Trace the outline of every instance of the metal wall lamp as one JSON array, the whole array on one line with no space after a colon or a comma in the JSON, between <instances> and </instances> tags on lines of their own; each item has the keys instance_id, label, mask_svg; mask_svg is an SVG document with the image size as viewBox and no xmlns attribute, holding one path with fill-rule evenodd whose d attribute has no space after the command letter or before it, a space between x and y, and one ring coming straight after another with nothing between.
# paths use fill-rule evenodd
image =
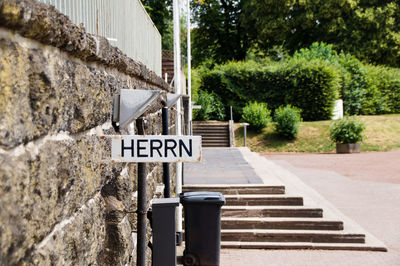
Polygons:
<instances>
[{"instance_id":1,"label":"metal wall lamp","mask_svg":"<svg viewBox=\"0 0 400 266\"><path fill-rule=\"evenodd\" d=\"M158 100L158 99L162 93L161 91L147 90L143 90L121 89L120 95L114 95L113 104L113 109L112 124L118 133L120 128L124 128L132 122L138 118L148 110L154 102Z\"/></svg>"},{"instance_id":2,"label":"metal wall lamp","mask_svg":"<svg viewBox=\"0 0 400 266\"><path fill-rule=\"evenodd\" d=\"M179 94L167 93L167 107L170 108L178 102L182 96L183 95Z\"/></svg>"}]
</instances>

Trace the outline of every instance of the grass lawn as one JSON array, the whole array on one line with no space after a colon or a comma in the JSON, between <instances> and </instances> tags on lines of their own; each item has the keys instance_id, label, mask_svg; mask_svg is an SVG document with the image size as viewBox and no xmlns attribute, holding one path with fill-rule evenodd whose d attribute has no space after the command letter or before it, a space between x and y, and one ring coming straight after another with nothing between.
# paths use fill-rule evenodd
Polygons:
<instances>
[{"instance_id":1,"label":"grass lawn","mask_svg":"<svg viewBox=\"0 0 400 266\"><path fill-rule=\"evenodd\" d=\"M247 135L247 146L253 151L284 152L318 152L322 153L329 152L335 152L335 144L330 141L329 136L330 129L332 121L317 121L315 122L302 122L300 126L299 134L296 140L289 141L281 138L274 131L274 124L272 123L259 134L248 130ZM400 113L393 115L365 116L360 116L361 120L366 124L366 129L364 133L365 138L362 144L362 151L387 151L393 149L400 148ZM235 125L235 134L236 146L243 146L243 128L239 123Z\"/></svg>"}]
</instances>

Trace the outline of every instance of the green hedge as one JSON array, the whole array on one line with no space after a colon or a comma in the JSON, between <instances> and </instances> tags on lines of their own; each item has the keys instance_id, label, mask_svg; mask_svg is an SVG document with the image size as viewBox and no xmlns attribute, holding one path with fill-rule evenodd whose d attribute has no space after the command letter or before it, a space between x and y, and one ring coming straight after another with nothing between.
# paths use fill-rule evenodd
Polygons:
<instances>
[{"instance_id":1,"label":"green hedge","mask_svg":"<svg viewBox=\"0 0 400 266\"><path fill-rule=\"evenodd\" d=\"M400 69L391 68L380 66L365 65L364 68L368 74L367 75L368 88L367 91L366 100L363 104L362 110L362 114L379 114L396 113L400 113Z\"/></svg>"},{"instance_id":2,"label":"green hedge","mask_svg":"<svg viewBox=\"0 0 400 266\"><path fill-rule=\"evenodd\" d=\"M399 113L400 97L400 70L381 66L366 65L352 55L341 52L340 54L333 50L332 45L315 42L309 48L301 49L292 56L295 58L304 58L309 60L316 59L325 60L340 70L342 80L341 93L341 97L344 103L344 113L347 115L368 115L390 113Z\"/></svg>"},{"instance_id":3,"label":"green hedge","mask_svg":"<svg viewBox=\"0 0 400 266\"><path fill-rule=\"evenodd\" d=\"M218 66L203 75L201 81L201 89L207 91L213 91L220 96L225 106L233 106L234 115L236 119L240 118L242 108L250 101L266 102L271 109L275 109L282 105L290 104L302 110L302 115L304 120L323 120L330 119L333 107L334 100L338 99L340 84L340 73L337 68L322 60L317 59L309 61L308 60L299 58L300 59L293 59L283 63L276 63L266 66L253 61L239 62L232 62L225 65Z\"/></svg>"},{"instance_id":4,"label":"green hedge","mask_svg":"<svg viewBox=\"0 0 400 266\"><path fill-rule=\"evenodd\" d=\"M363 103L365 102L367 95L367 74L361 62L353 56L342 52L339 54L333 49L332 45L315 42L308 48L301 49L292 56L295 58L303 58L308 60L319 59L325 61L339 69L341 77L341 87L340 91L344 106L344 113L348 115L357 115L362 113Z\"/></svg>"},{"instance_id":5,"label":"green hedge","mask_svg":"<svg viewBox=\"0 0 400 266\"><path fill-rule=\"evenodd\" d=\"M400 113L400 69L378 66L366 65L353 56L342 52L338 54L331 46L323 43L315 43L308 48L300 50L286 60L278 62L271 62L267 60L234 62L216 66L211 70L202 69L199 86L202 90L217 93L228 111L232 105L235 120L240 119L243 107L249 102L255 101L267 103L272 112L280 106L289 104L302 110L303 119L307 121L330 119L334 100L341 98L344 103L344 115L368 115L392 113Z\"/></svg>"}]
</instances>

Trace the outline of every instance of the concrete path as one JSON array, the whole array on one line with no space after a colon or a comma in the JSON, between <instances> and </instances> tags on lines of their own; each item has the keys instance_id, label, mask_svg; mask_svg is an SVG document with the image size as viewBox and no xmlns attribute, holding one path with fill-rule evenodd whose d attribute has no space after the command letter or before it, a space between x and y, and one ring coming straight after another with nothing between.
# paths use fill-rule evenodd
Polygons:
<instances>
[{"instance_id":1,"label":"concrete path","mask_svg":"<svg viewBox=\"0 0 400 266\"><path fill-rule=\"evenodd\" d=\"M388 174L383 178L380 174L379 183L368 181L377 179L376 174L369 165L376 165L378 155L369 154L365 157L361 153L362 161L370 160L362 163L367 167L356 168L366 170L361 171L368 177L353 176L349 179L341 172L331 171L337 169L345 170L349 167L337 167L329 168L330 160L335 157L347 164L352 159L359 158L355 156L327 154L326 158L316 157L300 159L296 157L305 155L287 155L267 156L269 168L275 168L281 171L288 171L312 188L319 192L324 198L346 215L383 241L388 248L389 252L315 251L283 250L255 250L225 249L221 250L221 265L295 265L389 265L400 266L400 185L396 182L399 171ZM254 171L264 181L275 180L271 171L260 171L265 167L247 164L246 168L253 167ZM231 161L218 156L219 151L211 152L215 158L219 158L219 165L223 165L224 169L234 169ZM191 183L205 182L191 176L192 166L185 166L185 178L189 179ZM383 169L394 169L391 160L379 160L379 167ZM221 170L222 175L212 183L218 183L223 179L225 170ZM208 169L207 160L208 152L206 152L203 168ZM400 162L400 157L388 153L388 156L394 156L393 160ZM250 180L245 178L246 174L242 173L240 180L246 180L248 184ZM225 174L225 180L229 180L230 174ZM291 157L296 167L289 163ZM208 175L204 169L203 177ZM242 168L246 163L241 162ZM236 159L240 160L237 155Z\"/></svg>"},{"instance_id":2,"label":"concrete path","mask_svg":"<svg viewBox=\"0 0 400 266\"><path fill-rule=\"evenodd\" d=\"M263 182L257 175L252 167L244 159L241 153L238 149L224 148L203 148L202 153L202 159L201 163L190 163L184 165L184 184L238 184L261 183Z\"/></svg>"},{"instance_id":3,"label":"concrete path","mask_svg":"<svg viewBox=\"0 0 400 266\"><path fill-rule=\"evenodd\" d=\"M333 171L349 178L364 181L369 181L400 184L400 150L393 150L395 151L383 152L370 152L355 154L303 154L299 153L291 154L282 154L278 155L274 154L264 154L267 159L274 161L286 161L292 165L299 168Z\"/></svg>"}]
</instances>

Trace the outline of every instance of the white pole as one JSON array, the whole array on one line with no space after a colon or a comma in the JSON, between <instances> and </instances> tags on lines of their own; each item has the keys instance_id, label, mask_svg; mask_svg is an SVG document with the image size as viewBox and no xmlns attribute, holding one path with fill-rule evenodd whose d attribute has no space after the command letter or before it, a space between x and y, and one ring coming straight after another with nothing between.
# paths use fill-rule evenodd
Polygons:
<instances>
[{"instance_id":1,"label":"white pole","mask_svg":"<svg viewBox=\"0 0 400 266\"><path fill-rule=\"evenodd\" d=\"M180 46L180 29L179 0L173 0L173 22L174 26L173 30L174 34L174 86L176 94L181 94L181 78L180 74L181 64L180 55L181 57ZM182 163L178 162L176 165L176 193L178 197L182 191ZM179 99L176 106L177 107L176 122L176 135L181 135L181 102ZM182 208L180 205L176 212L177 218L177 232L182 232Z\"/></svg>"},{"instance_id":2,"label":"white pole","mask_svg":"<svg viewBox=\"0 0 400 266\"><path fill-rule=\"evenodd\" d=\"M192 135L192 109L191 90L191 38L190 31L191 27L190 18L191 15L190 10L190 0L187 0L187 65L188 85L188 91L189 101L188 105L189 129L189 135Z\"/></svg>"}]
</instances>

